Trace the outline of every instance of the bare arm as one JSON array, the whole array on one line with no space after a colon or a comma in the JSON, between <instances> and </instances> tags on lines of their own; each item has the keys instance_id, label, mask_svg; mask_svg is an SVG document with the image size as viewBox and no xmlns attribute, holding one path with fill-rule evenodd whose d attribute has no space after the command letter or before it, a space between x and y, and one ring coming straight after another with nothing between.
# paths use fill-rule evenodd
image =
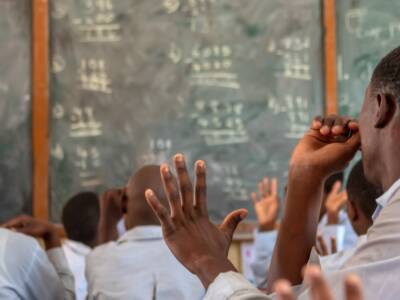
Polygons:
<instances>
[{"instance_id":1,"label":"bare arm","mask_svg":"<svg viewBox=\"0 0 400 300\"><path fill-rule=\"evenodd\" d=\"M335 116L326 119L318 118L314 120L312 127L296 147L293 153L290 165L286 204L269 273L268 292L272 292L273 285L276 280L281 278L288 279L293 285L302 283L301 270L308 260L311 250L315 243L319 213L322 202L322 193L324 182L328 176L345 168L360 147L360 141L357 123ZM349 137L350 129L355 133ZM349 135L344 138L344 134Z\"/></svg>"}]
</instances>

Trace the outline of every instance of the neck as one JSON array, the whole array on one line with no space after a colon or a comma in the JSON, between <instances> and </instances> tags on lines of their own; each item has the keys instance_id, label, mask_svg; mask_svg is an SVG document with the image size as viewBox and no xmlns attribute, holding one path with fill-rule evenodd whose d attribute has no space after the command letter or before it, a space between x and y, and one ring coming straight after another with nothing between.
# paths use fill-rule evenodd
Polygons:
<instances>
[{"instance_id":1,"label":"neck","mask_svg":"<svg viewBox=\"0 0 400 300\"><path fill-rule=\"evenodd\" d=\"M125 225L127 230L130 230L134 228L134 227L143 226L160 226L160 225L157 221L153 220L135 217L134 218L128 217L127 217L125 221Z\"/></svg>"}]
</instances>

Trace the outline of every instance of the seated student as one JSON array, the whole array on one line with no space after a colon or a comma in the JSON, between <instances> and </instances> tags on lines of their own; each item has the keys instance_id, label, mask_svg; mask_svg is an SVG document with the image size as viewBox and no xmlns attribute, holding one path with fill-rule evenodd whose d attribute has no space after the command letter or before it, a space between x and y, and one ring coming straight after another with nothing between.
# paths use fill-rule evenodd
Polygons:
<instances>
[{"instance_id":1,"label":"seated student","mask_svg":"<svg viewBox=\"0 0 400 300\"><path fill-rule=\"evenodd\" d=\"M146 166L137 171L130 180L125 190L117 190L110 192L108 196L102 199L101 210L101 218L107 218L100 222L101 240L107 240L109 235L117 236L116 227L123 213L126 212L125 221L127 232L115 241L111 241L96 248L88 255L86 274L88 282L88 299L175 299L200 299L205 293L200 281L177 261L163 241L162 232L159 221L152 212L146 201L144 194L146 189L150 187L157 191L163 204L167 201L164 195L158 166Z\"/></svg>"},{"instance_id":2,"label":"seated student","mask_svg":"<svg viewBox=\"0 0 400 300\"><path fill-rule=\"evenodd\" d=\"M67 238L63 243L63 249L72 272L75 278L75 292L77 300L81 300L86 299L87 291L87 284L85 276L85 260L91 249L95 247L97 243L97 231L99 219L99 200L97 194L90 192L82 192L72 197L65 205L62 212L62 221L67 237Z\"/></svg>"},{"instance_id":3,"label":"seated student","mask_svg":"<svg viewBox=\"0 0 400 300\"><path fill-rule=\"evenodd\" d=\"M43 300L66 299L75 299L74 290L74 279L61 248L61 242L56 229L53 225L47 222L38 220L28 216L19 216L2 225L0 229L0 255L1 259L0 270L0 299L22 299ZM36 239L42 239L46 249L45 253Z\"/></svg>"},{"instance_id":4,"label":"seated student","mask_svg":"<svg viewBox=\"0 0 400 300\"><path fill-rule=\"evenodd\" d=\"M268 292L272 292L275 281L284 278L294 285L301 284L303 280L301 270L307 263L315 243L323 186L326 179L329 175L345 168L361 148L365 175L368 181L382 188L385 193L377 199L378 207L373 217L374 221L368 232L366 242L359 246L340 271L328 274L328 279L337 298L343 298L341 282L349 272L358 274L364 284L366 299L398 299L400 288L398 282L400 271L400 159L398 152L400 145L400 46L382 59L375 69L366 92L359 125L355 121L335 116L315 119L311 128L300 141L293 152L290 164L287 194L284 213L279 232L269 273ZM162 165L161 172L171 208L173 218L169 215L152 190L146 190L147 201L161 222L165 241L178 260L187 268L197 275L207 289L206 299L271 299L253 286L238 272L226 257L234 231L241 220L246 217L247 211L242 209L230 213L219 228L211 223L206 212L206 174L204 162L197 162L196 167L196 194L186 192L191 190L191 182L187 173L183 157L179 154L175 159L181 191L185 191L182 197L178 197L177 188L167 165ZM309 299L312 289L303 294L301 299Z\"/></svg>"},{"instance_id":5,"label":"seated student","mask_svg":"<svg viewBox=\"0 0 400 300\"><path fill-rule=\"evenodd\" d=\"M360 160L353 168L349 176L348 182L346 187L347 209L348 218L352 228L358 236L357 242L353 247L344 249L341 251L332 255L328 255L327 247L323 239L318 239L322 247L320 255L326 255L321 258L321 267L324 271L328 271L336 270L344 264L347 258L353 254L356 246L362 244L366 239L365 235L368 229L372 224L372 215L376 207L376 199L383 193L377 188L367 181L363 172L362 162ZM276 190L276 183L272 183L270 188L265 188L265 181L263 191L263 195L262 199L258 200L255 194L253 198L260 219L262 222L260 228L260 232L255 234L255 253L251 266L256 278L257 286L264 289L267 281L267 272L271 261L276 240L277 230L271 230L264 232L261 231L272 227L264 227L276 221L276 213L270 213L276 210L278 201ZM334 219L338 219L340 205L335 205L336 209L330 209L330 217ZM340 202L341 195L334 190L334 193L331 192L327 197ZM317 259L315 252L312 259ZM325 183L325 192L327 186ZM321 223L318 226L320 229Z\"/></svg>"}]
</instances>

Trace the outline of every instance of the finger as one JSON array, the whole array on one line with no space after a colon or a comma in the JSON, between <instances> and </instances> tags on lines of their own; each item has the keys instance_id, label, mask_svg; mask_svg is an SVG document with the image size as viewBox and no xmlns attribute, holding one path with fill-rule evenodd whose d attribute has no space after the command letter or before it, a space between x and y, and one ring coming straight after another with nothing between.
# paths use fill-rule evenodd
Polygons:
<instances>
[{"instance_id":1,"label":"finger","mask_svg":"<svg viewBox=\"0 0 400 300\"><path fill-rule=\"evenodd\" d=\"M331 193L333 195L337 195L339 192L341 188L342 184L342 182L338 180L338 181L335 182L332 188Z\"/></svg>"},{"instance_id":2,"label":"finger","mask_svg":"<svg viewBox=\"0 0 400 300\"><path fill-rule=\"evenodd\" d=\"M238 225L242 220L246 218L248 213L246 209L240 209L232 212L225 218L221 226L220 225L220 230L227 234L227 236L231 239L232 239L234 231L235 231Z\"/></svg>"},{"instance_id":3,"label":"finger","mask_svg":"<svg viewBox=\"0 0 400 300\"><path fill-rule=\"evenodd\" d=\"M265 197L270 195L271 191L270 190L270 181L268 177L264 177L262 182L263 194Z\"/></svg>"},{"instance_id":4,"label":"finger","mask_svg":"<svg viewBox=\"0 0 400 300\"><path fill-rule=\"evenodd\" d=\"M344 127L345 127L347 120L343 118L337 117L334 121L333 126L331 132L335 135L342 135L345 131Z\"/></svg>"},{"instance_id":5,"label":"finger","mask_svg":"<svg viewBox=\"0 0 400 300\"><path fill-rule=\"evenodd\" d=\"M331 134L331 131L334 124L336 118L338 118L338 117L334 115L331 115L323 119L322 128L321 126L320 132L323 136L327 136Z\"/></svg>"},{"instance_id":6,"label":"finger","mask_svg":"<svg viewBox=\"0 0 400 300\"><path fill-rule=\"evenodd\" d=\"M186 165L184 157L182 154L177 154L175 157L175 165L177 173L181 196L182 196L182 200L183 212L189 216L193 216L193 210L194 212L193 205L194 205L193 198L193 188L192 184Z\"/></svg>"},{"instance_id":7,"label":"finger","mask_svg":"<svg viewBox=\"0 0 400 300\"><path fill-rule=\"evenodd\" d=\"M254 192L251 193L251 199L252 197L253 204L257 204L258 200L257 198L257 194Z\"/></svg>"},{"instance_id":8,"label":"finger","mask_svg":"<svg viewBox=\"0 0 400 300\"><path fill-rule=\"evenodd\" d=\"M160 222L161 225L163 229L163 232L168 235L173 233L175 229L175 227L168 211L161 203L158 199L157 197L152 190L148 189L145 193L146 199L149 205L150 206Z\"/></svg>"},{"instance_id":9,"label":"finger","mask_svg":"<svg viewBox=\"0 0 400 300\"><path fill-rule=\"evenodd\" d=\"M323 277L318 267L314 266L307 266L305 269L305 277L304 279L306 283L310 286L311 295L313 300L321 300L319 299L328 300L333 300L332 294L327 283Z\"/></svg>"},{"instance_id":10,"label":"finger","mask_svg":"<svg viewBox=\"0 0 400 300\"><path fill-rule=\"evenodd\" d=\"M30 221L31 217L24 215L20 215L8 221L2 225L2 227L10 229L17 229L25 226Z\"/></svg>"},{"instance_id":11,"label":"finger","mask_svg":"<svg viewBox=\"0 0 400 300\"><path fill-rule=\"evenodd\" d=\"M277 299L280 300L295 300L290 283L286 280L278 280L274 285L274 289L278 297Z\"/></svg>"},{"instance_id":12,"label":"finger","mask_svg":"<svg viewBox=\"0 0 400 300\"><path fill-rule=\"evenodd\" d=\"M331 254L333 254L337 252L337 241L335 237L331 237Z\"/></svg>"},{"instance_id":13,"label":"finger","mask_svg":"<svg viewBox=\"0 0 400 300\"><path fill-rule=\"evenodd\" d=\"M338 203L337 203L339 207L345 206L344 205L347 201L347 192L345 191L341 191L343 192L339 193L338 198Z\"/></svg>"},{"instance_id":14,"label":"finger","mask_svg":"<svg viewBox=\"0 0 400 300\"><path fill-rule=\"evenodd\" d=\"M323 120L324 119L320 116L316 116L313 120L312 123L311 128L315 130L320 130L322 126Z\"/></svg>"},{"instance_id":15,"label":"finger","mask_svg":"<svg viewBox=\"0 0 400 300\"><path fill-rule=\"evenodd\" d=\"M357 276L353 275L348 275L345 281L345 288L346 300L363 300L362 285L360 281L360 280Z\"/></svg>"},{"instance_id":16,"label":"finger","mask_svg":"<svg viewBox=\"0 0 400 300\"><path fill-rule=\"evenodd\" d=\"M172 218L180 221L184 221L184 216L182 208L182 204L178 190L177 185L176 179L172 174L167 164L162 164L160 168L161 175L164 188L170 206L171 214Z\"/></svg>"},{"instance_id":17,"label":"finger","mask_svg":"<svg viewBox=\"0 0 400 300\"><path fill-rule=\"evenodd\" d=\"M321 253L324 256L328 255L328 250L327 246L323 237L319 235L318 237L317 235L317 239Z\"/></svg>"},{"instance_id":18,"label":"finger","mask_svg":"<svg viewBox=\"0 0 400 300\"><path fill-rule=\"evenodd\" d=\"M273 178L271 182L271 194L275 196L278 195L278 182L277 178Z\"/></svg>"},{"instance_id":19,"label":"finger","mask_svg":"<svg viewBox=\"0 0 400 300\"><path fill-rule=\"evenodd\" d=\"M206 167L205 162L200 160L195 163L195 172L196 176L195 187L195 207L198 212L202 215L204 216L208 216L207 201L207 195L206 172Z\"/></svg>"}]
</instances>

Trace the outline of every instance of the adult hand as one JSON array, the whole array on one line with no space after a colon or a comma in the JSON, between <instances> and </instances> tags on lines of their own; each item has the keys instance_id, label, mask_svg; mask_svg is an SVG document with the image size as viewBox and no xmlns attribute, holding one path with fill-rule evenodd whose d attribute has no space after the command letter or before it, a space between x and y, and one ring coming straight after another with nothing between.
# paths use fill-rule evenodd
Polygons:
<instances>
[{"instance_id":1,"label":"adult hand","mask_svg":"<svg viewBox=\"0 0 400 300\"><path fill-rule=\"evenodd\" d=\"M103 193L100 198L100 217L98 229L98 244L103 244L108 242L114 240L118 239L118 232L117 225L119 221L123 218L124 212L124 204L125 190L121 188L117 189L111 189Z\"/></svg>"},{"instance_id":2,"label":"adult hand","mask_svg":"<svg viewBox=\"0 0 400 300\"><path fill-rule=\"evenodd\" d=\"M174 177L166 164L161 165L160 170L171 213L162 205L152 190L146 190L146 199L162 225L164 240L174 255L188 270L197 275L206 288L221 273L235 270L234 266L228 261L227 256L234 232L237 226L247 215L247 211L243 209L237 210L229 214L220 226L216 226L210 221L207 210L206 185L206 167L204 161L197 161L195 165L195 175L196 179L194 189L182 154L177 154L174 159L178 180Z\"/></svg>"},{"instance_id":3,"label":"adult hand","mask_svg":"<svg viewBox=\"0 0 400 300\"><path fill-rule=\"evenodd\" d=\"M310 289L311 299L314 300L334 300L331 290L326 281L321 274L320 270L314 266L308 266L305 270L305 282L309 285ZM364 299L362 289L361 283L358 277L354 275L350 275L346 277L344 285L345 285L345 300L360 300ZM279 300L294 300L296 299L293 293L289 282L285 280L279 280L275 285L275 290L277 294Z\"/></svg>"},{"instance_id":4,"label":"adult hand","mask_svg":"<svg viewBox=\"0 0 400 300\"><path fill-rule=\"evenodd\" d=\"M330 243L331 248L329 253L328 247L324 239L321 235L318 235L317 237L316 246L316 250L320 256L325 256L336 253L337 251L337 242L335 237L331 237L330 239L331 243L331 245Z\"/></svg>"},{"instance_id":5,"label":"adult hand","mask_svg":"<svg viewBox=\"0 0 400 300\"><path fill-rule=\"evenodd\" d=\"M309 175L325 178L344 169L359 149L361 144L357 121L333 115L325 118L317 117L313 120L311 128L300 141L293 152L290 165L292 170L299 166L303 170L305 169L313 173Z\"/></svg>"},{"instance_id":6,"label":"adult hand","mask_svg":"<svg viewBox=\"0 0 400 300\"><path fill-rule=\"evenodd\" d=\"M271 180L266 176L258 185L259 189L259 198L256 192L252 192L252 197L254 208L257 218L259 225L259 231L271 231L276 228L277 218L279 207L278 184L276 177Z\"/></svg>"},{"instance_id":7,"label":"adult hand","mask_svg":"<svg viewBox=\"0 0 400 300\"><path fill-rule=\"evenodd\" d=\"M327 214L328 224L331 225L339 224L339 214L342 208L345 204L347 200L347 192L345 191L340 191L342 184L340 181L336 181L330 193L329 194L325 203L326 212Z\"/></svg>"},{"instance_id":8,"label":"adult hand","mask_svg":"<svg viewBox=\"0 0 400 300\"><path fill-rule=\"evenodd\" d=\"M24 234L28 235L34 238L41 239L44 241L46 250L49 250L53 248L61 247L61 241L59 236L57 230L53 224L47 221L36 219L30 216L22 215L14 218L2 225L2 227Z\"/></svg>"}]
</instances>

